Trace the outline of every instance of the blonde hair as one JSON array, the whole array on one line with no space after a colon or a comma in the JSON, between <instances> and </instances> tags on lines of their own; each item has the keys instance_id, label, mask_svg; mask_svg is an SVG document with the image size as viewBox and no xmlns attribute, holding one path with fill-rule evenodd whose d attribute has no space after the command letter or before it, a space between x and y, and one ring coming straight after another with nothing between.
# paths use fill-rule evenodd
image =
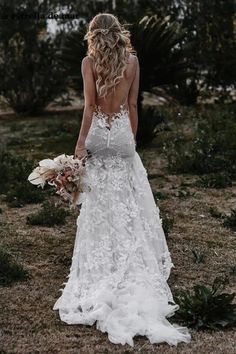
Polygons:
<instances>
[{"instance_id":1,"label":"blonde hair","mask_svg":"<svg viewBox=\"0 0 236 354\"><path fill-rule=\"evenodd\" d=\"M93 59L95 70L97 75L96 86L99 97L106 97L113 91L114 93L116 85L117 85L123 77L126 66L127 60L129 57L129 53L135 53L130 41L130 32L121 25L116 16L108 13L99 13L90 21L87 32L84 38L88 43L87 55Z\"/></svg>"}]
</instances>

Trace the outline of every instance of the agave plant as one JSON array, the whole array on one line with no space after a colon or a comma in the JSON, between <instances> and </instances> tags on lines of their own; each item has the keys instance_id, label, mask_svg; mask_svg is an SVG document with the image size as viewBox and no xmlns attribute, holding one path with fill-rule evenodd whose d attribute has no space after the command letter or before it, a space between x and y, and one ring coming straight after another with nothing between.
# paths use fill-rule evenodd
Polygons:
<instances>
[{"instance_id":1,"label":"agave plant","mask_svg":"<svg viewBox=\"0 0 236 354\"><path fill-rule=\"evenodd\" d=\"M168 92L168 87L184 80L188 74L188 70L187 52L189 48L184 42L186 34L185 30L176 22L170 22L170 17L160 18L156 15L143 17L138 23L134 23L130 28L132 36L132 43L137 52L140 65L140 90L138 103L139 123L139 127L137 135L137 140L139 144L152 141L154 131L158 122L157 120L154 126L144 132L143 126L147 125L146 120L143 114L143 91L161 94L160 88L157 93L158 87L166 88ZM170 96L166 96L166 90L162 90L165 99L174 103Z\"/></svg>"},{"instance_id":2,"label":"agave plant","mask_svg":"<svg viewBox=\"0 0 236 354\"><path fill-rule=\"evenodd\" d=\"M212 329L221 329L227 327L236 325L236 304L232 302L235 296L235 293L223 293L220 291L229 281L227 277L224 279L216 277L211 288L203 285L195 285L193 294L189 291L179 291L174 297L174 301L181 306L175 315L180 319L188 326L197 329L207 328Z\"/></svg>"},{"instance_id":3,"label":"agave plant","mask_svg":"<svg viewBox=\"0 0 236 354\"><path fill-rule=\"evenodd\" d=\"M183 45L186 34L185 30L181 26L178 22L170 22L170 17L158 18L157 15L143 17L138 23L134 23L130 28L132 36L132 43L138 54L140 65L140 70L141 74L140 81L140 91L152 91L153 87L164 85L173 84L186 77L186 65L187 63L185 53L186 47Z\"/></svg>"},{"instance_id":4,"label":"agave plant","mask_svg":"<svg viewBox=\"0 0 236 354\"><path fill-rule=\"evenodd\" d=\"M137 135L137 142L140 144L151 141L154 136L153 132L160 120L156 119L154 124L145 124L146 119L143 115L143 92L155 92L159 86L166 88L184 79L188 74L187 50L189 49L189 45L184 44L186 33L184 29L176 22L170 22L170 17L160 18L156 15L143 17L140 21L136 22L129 26L131 34L131 40L139 58L140 68L140 88L138 100L139 122L140 120L139 129ZM86 43L82 40L86 30L86 26L82 25L79 30L71 33L66 36L61 52L61 60L67 68L73 88L81 93L82 84L80 70L80 64L83 58L86 54ZM168 96L164 90L159 90L158 93L162 92L166 99Z\"/></svg>"}]
</instances>

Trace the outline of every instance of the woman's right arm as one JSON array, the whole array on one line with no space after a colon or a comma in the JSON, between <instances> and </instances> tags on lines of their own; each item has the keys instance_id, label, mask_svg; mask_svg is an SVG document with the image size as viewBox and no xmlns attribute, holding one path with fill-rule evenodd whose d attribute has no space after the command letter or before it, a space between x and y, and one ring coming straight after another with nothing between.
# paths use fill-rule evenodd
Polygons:
<instances>
[{"instance_id":1,"label":"woman's right arm","mask_svg":"<svg viewBox=\"0 0 236 354\"><path fill-rule=\"evenodd\" d=\"M75 157L81 158L86 155L85 141L90 127L91 126L92 118L95 106L96 98L96 88L95 81L93 73L91 59L88 57L86 57L82 60L81 69L83 80L84 104L83 116L79 134L76 145L75 149L74 156Z\"/></svg>"},{"instance_id":2,"label":"woman's right arm","mask_svg":"<svg viewBox=\"0 0 236 354\"><path fill-rule=\"evenodd\" d=\"M130 119L132 130L135 140L136 138L137 131L138 125L138 114L137 103L139 88L140 69L139 64L138 57L135 57L136 62L135 67L135 72L132 84L131 85L128 97L128 103L129 107Z\"/></svg>"}]
</instances>

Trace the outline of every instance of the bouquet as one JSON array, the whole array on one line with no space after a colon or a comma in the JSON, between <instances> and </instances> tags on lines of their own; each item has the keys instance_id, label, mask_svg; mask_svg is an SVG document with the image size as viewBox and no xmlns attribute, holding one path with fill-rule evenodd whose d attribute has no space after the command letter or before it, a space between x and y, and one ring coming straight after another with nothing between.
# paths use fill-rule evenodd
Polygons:
<instances>
[{"instance_id":1,"label":"bouquet","mask_svg":"<svg viewBox=\"0 0 236 354\"><path fill-rule=\"evenodd\" d=\"M83 178L85 174L85 169L86 161L89 155L86 155L84 158L80 159L75 158L71 155L62 154L58 156L53 159L45 159L39 162L39 164L31 173L28 177L28 181L37 186L44 188L46 183L55 187L55 192L61 196L65 200L69 201L71 207L75 206L78 202L79 197L81 192L88 190L88 189Z\"/></svg>"}]
</instances>

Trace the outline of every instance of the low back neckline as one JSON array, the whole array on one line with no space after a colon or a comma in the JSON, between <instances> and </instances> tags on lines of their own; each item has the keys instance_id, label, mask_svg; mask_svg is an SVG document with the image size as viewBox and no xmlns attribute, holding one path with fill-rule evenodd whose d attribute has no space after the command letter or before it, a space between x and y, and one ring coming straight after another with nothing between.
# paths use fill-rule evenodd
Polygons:
<instances>
[{"instance_id":1,"label":"low back neckline","mask_svg":"<svg viewBox=\"0 0 236 354\"><path fill-rule=\"evenodd\" d=\"M125 107L125 103L121 104L120 103L120 108L119 112L117 112L109 113L102 110L100 105L95 105L95 113L99 113L100 115L101 116L97 118L104 119L105 123L107 123L106 128L109 130L111 130L113 124L109 124L112 122L116 119L120 119L123 115L126 116L129 112L130 111L126 108Z\"/></svg>"},{"instance_id":2,"label":"low back neckline","mask_svg":"<svg viewBox=\"0 0 236 354\"><path fill-rule=\"evenodd\" d=\"M128 109L124 108L125 104L120 104L120 110L117 112L106 112L102 109L100 105L95 105L95 108L104 114L108 116L113 116L119 114L120 112L125 110L128 111Z\"/></svg>"}]
</instances>

